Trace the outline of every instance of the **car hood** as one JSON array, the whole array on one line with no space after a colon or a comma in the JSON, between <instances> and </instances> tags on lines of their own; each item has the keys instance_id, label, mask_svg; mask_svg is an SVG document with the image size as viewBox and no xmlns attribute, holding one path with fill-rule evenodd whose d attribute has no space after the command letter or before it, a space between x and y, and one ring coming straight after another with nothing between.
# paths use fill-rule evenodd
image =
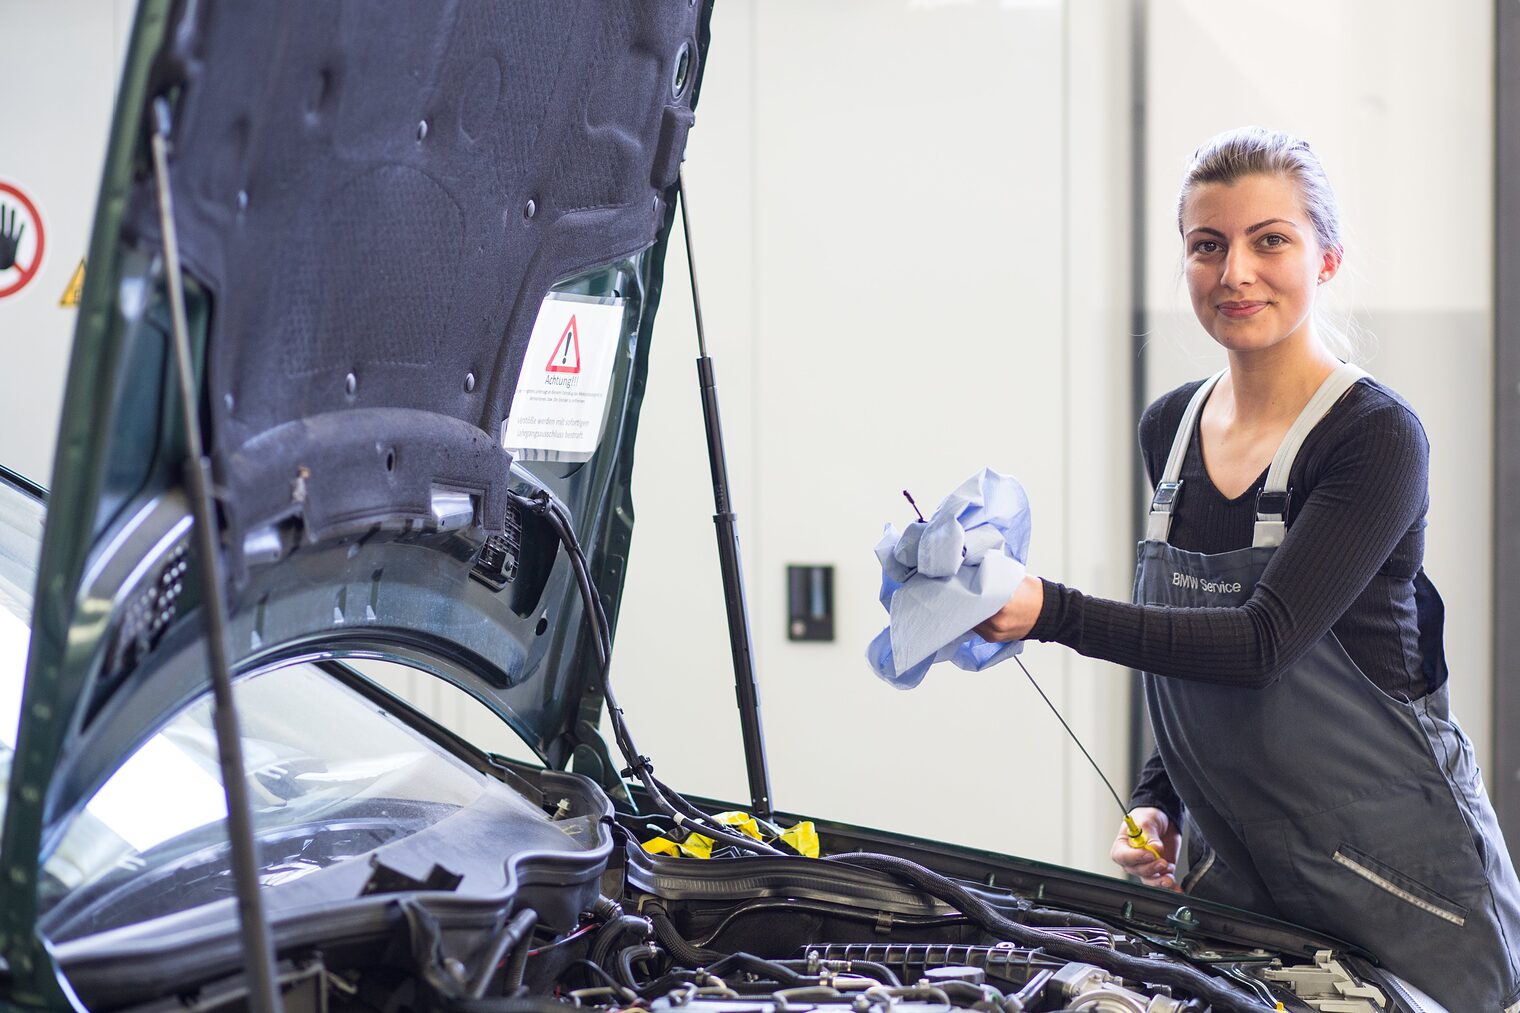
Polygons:
<instances>
[{"instance_id":1,"label":"car hood","mask_svg":"<svg viewBox=\"0 0 1520 1013\"><path fill-rule=\"evenodd\" d=\"M38 855L120 759L206 686L205 648L184 488L184 437L175 400L160 228L148 141L156 98L172 109L170 177L200 381L200 412L222 523L232 665L239 674L295 656L372 653L412 661L481 698L556 767L572 762L614 785L618 781L595 730L602 700L570 565L546 529L511 509L509 492L546 491L568 508L609 616L615 620L632 525L629 482L650 338L682 157L706 54L709 0L472 0L433 4L143 0L129 47L104 171L51 486L21 724L5 816L5 936L30 932Z\"/></svg>"}]
</instances>

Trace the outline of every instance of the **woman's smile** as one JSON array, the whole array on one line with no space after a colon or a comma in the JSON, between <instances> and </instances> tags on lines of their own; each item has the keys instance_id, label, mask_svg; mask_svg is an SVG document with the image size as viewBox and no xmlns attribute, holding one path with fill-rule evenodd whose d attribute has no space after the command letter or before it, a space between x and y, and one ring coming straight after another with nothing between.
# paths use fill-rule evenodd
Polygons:
<instances>
[{"instance_id":1,"label":"woman's smile","mask_svg":"<svg viewBox=\"0 0 1520 1013\"><path fill-rule=\"evenodd\" d=\"M1270 304L1263 301L1240 301L1238 302L1225 302L1218 304L1219 312L1232 319L1243 319L1252 317Z\"/></svg>"}]
</instances>

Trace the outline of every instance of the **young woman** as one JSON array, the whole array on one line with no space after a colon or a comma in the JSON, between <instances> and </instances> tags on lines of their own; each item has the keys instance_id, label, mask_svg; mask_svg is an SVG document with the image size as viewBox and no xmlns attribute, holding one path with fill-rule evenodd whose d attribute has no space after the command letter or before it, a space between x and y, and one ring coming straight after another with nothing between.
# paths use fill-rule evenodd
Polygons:
<instances>
[{"instance_id":1,"label":"young woman","mask_svg":"<svg viewBox=\"0 0 1520 1013\"><path fill-rule=\"evenodd\" d=\"M1182 824L1188 827L1190 868L1181 890L1284 918L1365 946L1397 974L1455 1011L1520 1011L1520 887L1466 738L1448 709L1442 602L1422 569L1429 450L1419 418L1397 394L1333 355L1315 311L1318 289L1335 277L1343 257L1336 200L1308 144L1280 133L1249 127L1216 137L1198 150L1180 188L1178 219L1191 304L1204 329L1227 351L1228 369L1163 395L1139 422L1142 450L1156 491L1139 555L1134 605L1104 600L1031 576L977 633L991 640L1038 639L1141 670L1157 748L1132 798L1133 815L1167 860L1117 838L1112 858L1151 885L1173 888Z\"/></svg>"}]
</instances>

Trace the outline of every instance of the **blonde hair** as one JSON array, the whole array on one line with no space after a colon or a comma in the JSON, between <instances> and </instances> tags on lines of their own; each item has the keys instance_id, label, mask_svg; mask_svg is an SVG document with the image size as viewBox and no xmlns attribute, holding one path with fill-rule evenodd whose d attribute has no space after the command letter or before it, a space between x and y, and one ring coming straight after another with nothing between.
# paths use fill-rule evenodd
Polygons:
<instances>
[{"instance_id":1,"label":"blonde hair","mask_svg":"<svg viewBox=\"0 0 1520 1013\"><path fill-rule=\"evenodd\" d=\"M1250 125L1213 136L1195 151L1186 169L1177 199L1177 218L1179 233L1183 230L1183 213L1186 200L1197 186L1210 183L1232 184L1244 177L1254 175L1277 175L1293 181L1322 250L1344 251L1339 204L1320 161L1307 141L1286 133ZM1343 359L1350 361L1358 350L1355 324L1348 319L1344 327L1330 321L1316 299L1315 318L1316 332L1329 350Z\"/></svg>"}]
</instances>

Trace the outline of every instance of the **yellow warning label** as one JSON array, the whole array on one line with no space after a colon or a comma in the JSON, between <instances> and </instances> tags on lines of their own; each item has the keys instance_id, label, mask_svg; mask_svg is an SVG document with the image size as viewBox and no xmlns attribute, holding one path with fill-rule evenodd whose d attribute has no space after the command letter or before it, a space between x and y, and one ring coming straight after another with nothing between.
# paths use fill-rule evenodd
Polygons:
<instances>
[{"instance_id":1,"label":"yellow warning label","mask_svg":"<svg viewBox=\"0 0 1520 1013\"><path fill-rule=\"evenodd\" d=\"M82 257L79 263L72 275L59 301L59 307L76 307L80 304L84 277L85 262Z\"/></svg>"}]
</instances>

